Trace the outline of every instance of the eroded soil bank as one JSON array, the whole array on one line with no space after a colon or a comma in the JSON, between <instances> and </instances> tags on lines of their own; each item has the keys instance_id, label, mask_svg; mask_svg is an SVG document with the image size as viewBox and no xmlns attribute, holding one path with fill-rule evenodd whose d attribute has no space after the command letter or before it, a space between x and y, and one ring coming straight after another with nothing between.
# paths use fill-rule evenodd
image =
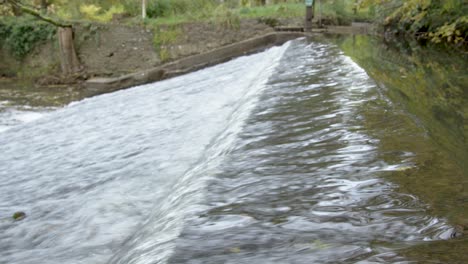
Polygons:
<instances>
[{"instance_id":1,"label":"eroded soil bank","mask_svg":"<svg viewBox=\"0 0 468 264\"><path fill-rule=\"evenodd\" d=\"M212 23L190 23L173 26L162 26L156 29L142 26L115 24L79 24L75 26L75 42L80 61L84 67L85 74L84 79L95 76L106 77L113 77L154 67L179 58L201 53L242 40L272 32L273 28L256 20L242 20L238 29L221 27ZM54 76L59 74L58 44L55 39L37 46L32 53L21 60L16 59L7 49L0 49L2 60L0 67L0 76L9 78L26 79L36 79L41 76L50 75Z\"/></svg>"}]
</instances>

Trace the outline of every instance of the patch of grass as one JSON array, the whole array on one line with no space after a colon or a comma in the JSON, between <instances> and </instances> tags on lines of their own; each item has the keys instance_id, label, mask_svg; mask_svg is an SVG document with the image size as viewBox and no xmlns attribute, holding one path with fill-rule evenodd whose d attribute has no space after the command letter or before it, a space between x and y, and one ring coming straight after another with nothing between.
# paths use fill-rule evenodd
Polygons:
<instances>
[{"instance_id":1,"label":"patch of grass","mask_svg":"<svg viewBox=\"0 0 468 264\"><path fill-rule=\"evenodd\" d=\"M221 5L209 0L195 1L191 1L190 6L187 1L183 6L181 2L175 1L172 5L178 3L179 7L168 11L160 11L153 13L158 15L152 15L143 21L144 25L153 28L163 25L175 25L183 23L196 22L213 22L219 24L223 27L228 28L238 28L241 19L246 18L265 18L269 17L277 19L280 18L303 17L305 12L303 3L287 3L264 6L246 7L240 7L228 1ZM141 24L141 17L135 17L134 19L130 19L128 23L135 24ZM163 3L165 0L160 1ZM160 4L164 6L165 4Z\"/></svg>"},{"instance_id":2,"label":"patch of grass","mask_svg":"<svg viewBox=\"0 0 468 264\"><path fill-rule=\"evenodd\" d=\"M319 15L321 10L321 16L324 22L328 24L335 25L349 25L353 22L371 22L375 19L376 13L375 7L357 8L359 7L354 5L354 1L338 0L331 1L322 1L321 5L317 4L315 8L315 13L316 19Z\"/></svg>"},{"instance_id":3,"label":"patch of grass","mask_svg":"<svg viewBox=\"0 0 468 264\"><path fill-rule=\"evenodd\" d=\"M161 25L165 25L172 26L184 23L196 21L200 21L200 19L193 19L195 18L189 16L177 15L178 16L162 17L161 17L153 19L146 19L145 22L146 25L151 27L155 27Z\"/></svg>"},{"instance_id":4,"label":"patch of grass","mask_svg":"<svg viewBox=\"0 0 468 264\"><path fill-rule=\"evenodd\" d=\"M219 2L214 0L158 0L156 1L149 1L148 5L147 12L148 17L153 19L160 18L176 17L181 16L193 18L206 18L210 16L219 4Z\"/></svg>"},{"instance_id":5,"label":"patch of grass","mask_svg":"<svg viewBox=\"0 0 468 264\"><path fill-rule=\"evenodd\" d=\"M303 3L287 3L283 4L279 4L264 6L249 7L245 7L237 8L241 18L255 18L266 17L285 18L300 17L304 16L305 12L305 7Z\"/></svg>"},{"instance_id":6,"label":"patch of grass","mask_svg":"<svg viewBox=\"0 0 468 264\"><path fill-rule=\"evenodd\" d=\"M220 5L219 7L215 9L213 18L213 22L223 28L230 29L239 29L240 27L240 17L237 11L232 9L230 9L223 5Z\"/></svg>"},{"instance_id":7,"label":"patch of grass","mask_svg":"<svg viewBox=\"0 0 468 264\"><path fill-rule=\"evenodd\" d=\"M183 33L181 28L175 25L170 26L162 27L155 27L154 33L153 44L156 51L157 51L162 62L165 62L171 59L171 55L169 49L168 51L168 46L176 42L177 40Z\"/></svg>"},{"instance_id":8,"label":"patch of grass","mask_svg":"<svg viewBox=\"0 0 468 264\"><path fill-rule=\"evenodd\" d=\"M275 27L279 25L280 23L278 19L270 17L261 17L256 20L260 23L262 23L269 26L274 28Z\"/></svg>"}]
</instances>

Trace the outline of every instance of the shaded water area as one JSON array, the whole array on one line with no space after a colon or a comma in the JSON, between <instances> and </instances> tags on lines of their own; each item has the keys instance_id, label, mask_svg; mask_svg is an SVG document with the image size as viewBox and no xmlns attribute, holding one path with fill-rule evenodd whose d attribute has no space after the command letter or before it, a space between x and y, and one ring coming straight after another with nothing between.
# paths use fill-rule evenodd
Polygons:
<instances>
[{"instance_id":1,"label":"shaded water area","mask_svg":"<svg viewBox=\"0 0 468 264\"><path fill-rule=\"evenodd\" d=\"M395 58L391 50L372 39L351 37L343 39L302 39L259 53L173 79L87 99L49 112L34 122L12 125L0 134L0 263L371 263L418 262L463 263L467 256L467 239L459 234L468 217L467 171L463 161L466 157L465 88L466 68L446 68L446 75L457 94L459 104L439 104L457 110L454 118L447 109L442 118L439 110L425 116L425 106L434 101L419 94L402 96L405 86L393 82L394 68L390 73L378 55ZM7 218L16 211L27 212L27 218L17 223ZM435 83L421 74L421 81L412 83L418 90ZM410 70L399 67L398 73L409 76ZM418 106L411 97L426 103Z\"/></svg>"},{"instance_id":2,"label":"shaded water area","mask_svg":"<svg viewBox=\"0 0 468 264\"><path fill-rule=\"evenodd\" d=\"M388 133L380 128L384 125L386 129L399 128L400 124L394 124L387 119L368 125L368 132L380 138L380 148L385 154L401 147L419 154L415 158L416 166L411 170L389 175L389 179L397 183L401 191L413 193L430 205L430 209L433 214L444 217L457 226L458 230L465 229L465 236L468 228L468 155L468 55L441 50L425 48L413 43L398 42L394 43L385 43L376 39L363 36L356 36L352 38L339 38L335 40L346 55L351 56L379 84L381 93L393 103L394 107L388 110L394 114L397 110L401 112L398 122L410 122L423 131L430 144L422 144L401 133ZM418 250L409 251L408 255L414 256L417 260L430 258L446 263L464 263L468 255L468 240L464 240L436 243L429 243L418 246ZM366 114L368 121L383 117ZM372 113L373 106L368 106L365 112Z\"/></svg>"}]
</instances>

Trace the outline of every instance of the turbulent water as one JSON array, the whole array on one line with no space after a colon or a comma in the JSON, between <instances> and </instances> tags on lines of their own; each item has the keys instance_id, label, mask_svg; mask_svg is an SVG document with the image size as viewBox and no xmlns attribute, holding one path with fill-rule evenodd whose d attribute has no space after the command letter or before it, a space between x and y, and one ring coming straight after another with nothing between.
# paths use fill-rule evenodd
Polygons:
<instances>
[{"instance_id":1,"label":"turbulent water","mask_svg":"<svg viewBox=\"0 0 468 264\"><path fill-rule=\"evenodd\" d=\"M9 101L0 101L0 132L5 131L15 126L25 123L31 122L36 120L42 117L47 111L47 109L38 109L36 108L33 110L28 107L13 108L8 105Z\"/></svg>"},{"instance_id":2,"label":"turbulent water","mask_svg":"<svg viewBox=\"0 0 468 264\"><path fill-rule=\"evenodd\" d=\"M396 184L387 179L388 174L410 170L418 165L413 160L417 154L400 149L391 163L380 158L379 139L368 133L362 107L376 100L387 102L375 111L384 113L390 104L367 74L333 44L296 40L283 46L170 80L87 99L50 113L34 122L13 126L0 134L0 263L343 263L378 263L407 261L397 250L426 241L449 239L454 229L444 219L431 214L430 206L410 193L400 192ZM25 211L28 217L21 221L12 221L9 217L16 211ZM410 136L425 138L423 134Z\"/></svg>"}]
</instances>

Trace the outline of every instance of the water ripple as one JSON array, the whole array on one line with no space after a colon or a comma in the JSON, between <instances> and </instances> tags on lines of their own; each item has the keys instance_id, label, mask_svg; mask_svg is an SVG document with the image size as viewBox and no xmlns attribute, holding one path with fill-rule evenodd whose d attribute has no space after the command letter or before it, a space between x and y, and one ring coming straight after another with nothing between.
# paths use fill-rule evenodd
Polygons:
<instances>
[{"instance_id":1,"label":"water ripple","mask_svg":"<svg viewBox=\"0 0 468 264\"><path fill-rule=\"evenodd\" d=\"M228 156L216 178L210 181L204 204L208 209L188 219L181 235L177 240L175 253L169 263L352 263L361 261L394 262L405 260L394 252L394 244L400 247L405 243L444 238L452 230L444 221L427 214L428 207L413 195L397 192L397 186L384 179L384 173L411 166L406 157L398 164L387 164L379 158L378 140L366 134L366 128L358 109L365 103L376 98L376 86L365 72L333 46L321 43L298 42L286 52L275 75L269 80L269 84L239 137L236 149Z\"/></svg>"}]
</instances>

